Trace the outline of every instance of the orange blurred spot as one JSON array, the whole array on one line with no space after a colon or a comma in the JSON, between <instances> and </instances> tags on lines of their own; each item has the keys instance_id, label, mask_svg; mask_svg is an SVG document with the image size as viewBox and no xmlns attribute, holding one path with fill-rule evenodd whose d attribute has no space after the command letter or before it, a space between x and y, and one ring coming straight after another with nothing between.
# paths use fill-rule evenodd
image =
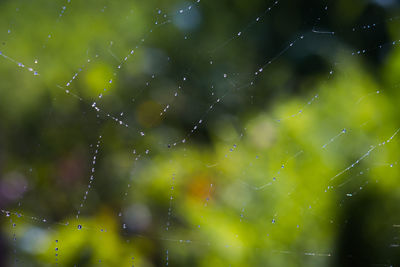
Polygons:
<instances>
[{"instance_id":1,"label":"orange blurred spot","mask_svg":"<svg viewBox=\"0 0 400 267\"><path fill-rule=\"evenodd\" d=\"M199 175L192 177L191 181L192 181L188 186L188 192L191 198L192 198L198 201L206 201L207 198L211 200L211 196L213 188L211 186L212 183L210 178L206 175Z\"/></svg>"}]
</instances>

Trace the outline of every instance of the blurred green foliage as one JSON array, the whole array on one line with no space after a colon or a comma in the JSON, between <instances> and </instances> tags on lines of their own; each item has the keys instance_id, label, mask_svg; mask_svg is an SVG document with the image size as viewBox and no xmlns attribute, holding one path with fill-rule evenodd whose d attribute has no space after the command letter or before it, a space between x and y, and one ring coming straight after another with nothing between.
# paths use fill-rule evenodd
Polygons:
<instances>
[{"instance_id":1,"label":"blurred green foliage","mask_svg":"<svg viewBox=\"0 0 400 267\"><path fill-rule=\"evenodd\" d=\"M194 2L168 1L18 1L0 1L0 35L2 56L0 60L0 204L3 216L1 223L1 266L96 266L310 266L395 266L400 263L398 243L400 219L399 200L399 95L398 4L386 6L379 1L338 1L325 4L318 1L267 2L263 1L208 1ZM94 182L88 184L94 167ZM100 147L95 146L102 135Z\"/></svg>"}]
</instances>

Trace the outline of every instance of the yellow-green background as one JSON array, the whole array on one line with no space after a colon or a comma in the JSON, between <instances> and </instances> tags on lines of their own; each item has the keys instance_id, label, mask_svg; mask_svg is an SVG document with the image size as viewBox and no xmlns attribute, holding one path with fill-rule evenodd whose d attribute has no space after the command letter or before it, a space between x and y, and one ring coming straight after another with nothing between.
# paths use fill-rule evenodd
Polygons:
<instances>
[{"instance_id":1,"label":"yellow-green background","mask_svg":"<svg viewBox=\"0 0 400 267\"><path fill-rule=\"evenodd\" d=\"M399 234L400 225L399 136L390 137L400 128L399 93L399 6L394 2L384 5L382 1L278 1L211 1L191 2L169 1L15 1L0 1L0 60L0 148L1 266L98 266L261 266L396 266L400 263ZM95 146L101 134L101 142L95 165L94 181L78 220L76 214L89 183ZM272 60L258 76L253 74L271 59ZM130 127L125 127L109 117L117 117ZM93 101L102 111L97 113L92 107ZM35 76L27 67L31 67L40 74ZM76 73L76 77L67 88L66 84ZM125 61L133 48L135 53ZM169 105L166 114L159 115Z\"/></svg>"}]
</instances>

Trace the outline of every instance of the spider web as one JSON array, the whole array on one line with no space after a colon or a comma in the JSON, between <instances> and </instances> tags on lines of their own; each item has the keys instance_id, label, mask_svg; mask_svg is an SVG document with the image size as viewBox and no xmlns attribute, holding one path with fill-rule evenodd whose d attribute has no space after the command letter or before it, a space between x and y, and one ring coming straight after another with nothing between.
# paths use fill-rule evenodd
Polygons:
<instances>
[{"instance_id":1,"label":"spider web","mask_svg":"<svg viewBox=\"0 0 400 267\"><path fill-rule=\"evenodd\" d=\"M397 31L399 5L393 1L320 2L280 1L224 2L206 1L154 1L133 3L129 1L20 1L2 1L0 65L1 73L1 172L0 195L2 219L1 245L3 249L2 266L188 266L298 266L395 266L399 265L398 150L400 126L397 121L399 35Z\"/></svg>"}]
</instances>

